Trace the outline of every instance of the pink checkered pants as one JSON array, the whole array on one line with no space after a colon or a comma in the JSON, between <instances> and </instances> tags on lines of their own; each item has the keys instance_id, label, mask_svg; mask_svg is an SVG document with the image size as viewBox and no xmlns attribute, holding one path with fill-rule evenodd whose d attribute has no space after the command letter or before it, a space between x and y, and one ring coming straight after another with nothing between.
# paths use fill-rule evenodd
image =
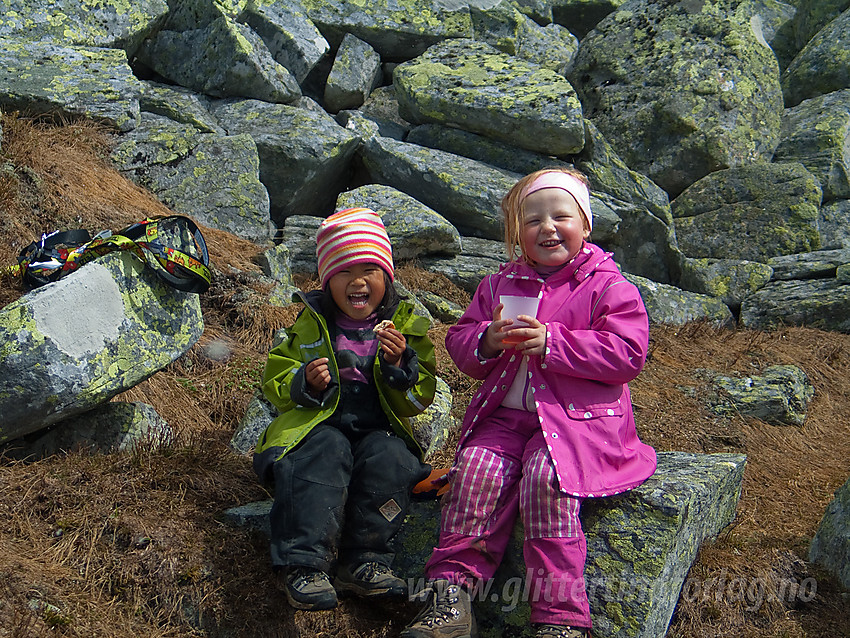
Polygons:
<instances>
[{"instance_id":1,"label":"pink checkered pants","mask_svg":"<svg viewBox=\"0 0 850 638\"><path fill-rule=\"evenodd\" d=\"M476 587L492 578L503 557L518 512L525 528L523 550L526 567L525 591L531 607L531 622L591 627L591 623L583 576L587 545L578 517L581 499L564 494L558 489L556 475L535 413L502 407L478 424L466 441L449 476L451 488L444 498L439 543L424 569L429 579L446 579Z\"/></svg>"}]
</instances>

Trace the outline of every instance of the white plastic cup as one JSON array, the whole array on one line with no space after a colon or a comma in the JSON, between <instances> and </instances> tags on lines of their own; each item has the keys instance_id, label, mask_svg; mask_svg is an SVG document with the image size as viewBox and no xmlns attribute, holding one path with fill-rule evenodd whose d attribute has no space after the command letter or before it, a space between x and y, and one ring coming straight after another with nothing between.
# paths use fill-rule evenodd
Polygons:
<instances>
[{"instance_id":1,"label":"white plastic cup","mask_svg":"<svg viewBox=\"0 0 850 638\"><path fill-rule=\"evenodd\" d=\"M539 297L532 297L508 295L499 295L500 302L503 306L501 315L502 319L511 319L515 322L505 330L509 332L513 329L530 325L518 319L518 315L527 315L536 318L539 302ZM510 343L515 343L523 341L523 338L514 338L506 337L503 341Z\"/></svg>"}]
</instances>

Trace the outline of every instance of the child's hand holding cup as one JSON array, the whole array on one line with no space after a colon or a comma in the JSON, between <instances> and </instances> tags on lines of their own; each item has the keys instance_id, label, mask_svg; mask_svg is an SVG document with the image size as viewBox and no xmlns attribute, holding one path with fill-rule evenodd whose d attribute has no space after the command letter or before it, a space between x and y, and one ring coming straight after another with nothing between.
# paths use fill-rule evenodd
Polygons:
<instances>
[{"instance_id":1,"label":"child's hand holding cup","mask_svg":"<svg viewBox=\"0 0 850 638\"><path fill-rule=\"evenodd\" d=\"M511 319L514 323L504 328L504 332L508 333L517 328L529 327L529 324L519 319L519 315L525 315L536 319L539 302L539 297L532 297L508 295L500 295L499 299L503 307L501 314L501 319ZM524 341L527 337L513 336L509 334L501 340L506 344L515 345Z\"/></svg>"}]
</instances>

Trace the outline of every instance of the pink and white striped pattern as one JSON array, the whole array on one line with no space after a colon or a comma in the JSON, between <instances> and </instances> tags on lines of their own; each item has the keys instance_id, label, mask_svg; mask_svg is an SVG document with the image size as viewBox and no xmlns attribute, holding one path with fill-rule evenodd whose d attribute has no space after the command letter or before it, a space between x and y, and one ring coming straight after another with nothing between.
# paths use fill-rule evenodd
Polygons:
<instances>
[{"instance_id":1,"label":"pink and white striped pattern","mask_svg":"<svg viewBox=\"0 0 850 638\"><path fill-rule=\"evenodd\" d=\"M581 532L579 516L581 500L566 494L559 490L554 468L546 450L540 448L526 461L520 485L520 511L523 520L525 539L548 538L569 538L578 536Z\"/></svg>"},{"instance_id":2,"label":"pink and white striped pattern","mask_svg":"<svg viewBox=\"0 0 850 638\"><path fill-rule=\"evenodd\" d=\"M394 268L391 243L381 218L369 208L350 208L338 212L330 216L323 221L317 234L317 250L318 270L322 287L326 285L328 280L336 273L354 264L371 263L377 264L393 278Z\"/></svg>"}]
</instances>

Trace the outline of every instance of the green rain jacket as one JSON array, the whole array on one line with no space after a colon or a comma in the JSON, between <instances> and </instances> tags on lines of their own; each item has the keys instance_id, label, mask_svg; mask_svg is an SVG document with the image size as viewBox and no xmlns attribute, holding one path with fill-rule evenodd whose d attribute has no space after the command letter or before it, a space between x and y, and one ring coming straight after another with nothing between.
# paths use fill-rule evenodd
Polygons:
<instances>
[{"instance_id":1,"label":"green rain jacket","mask_svg":"<svg viewBox=\"0 0 850 638\"><path fill-rule=\"evenodd\" d=\"M339 392L334 392L319 407L307 407L296 404L290 397L291 384L297 371L308 362L321 357L328 357L332 379L339 384L339 371L326 321L319 311L308 302L308 297L299 291L293 297L293 301L301 301L305 306L292 327L284 330L284 339L270 351L264 374L262 389L267 399L279 409L280 415L274 419L262 434L255 449L255 469L262 475L270 462L281 458L294 447L315 427L333 414L338 404ZM392 317L392 321L418 356L418 378L414 386L406 390L391 389L384 381L379 358L376 354L373 377L377 385L380 402L393 430L421 461L423 452L414 438L409 418L423 412L434 399L436 388L436 359L433 345L427 334L430 324L426 318L414 313L413 304L401 300Z\"/></svg>"}]
</instances>

